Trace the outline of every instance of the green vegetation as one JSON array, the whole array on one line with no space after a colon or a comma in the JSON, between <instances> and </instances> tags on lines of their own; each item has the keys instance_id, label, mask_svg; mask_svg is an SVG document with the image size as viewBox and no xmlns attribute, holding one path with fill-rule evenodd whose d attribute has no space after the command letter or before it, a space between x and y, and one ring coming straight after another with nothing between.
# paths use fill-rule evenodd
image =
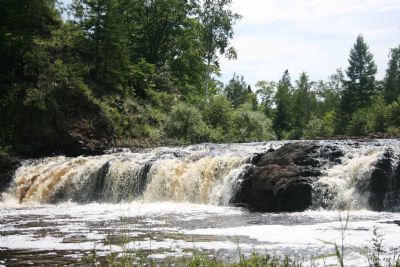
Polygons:
<instances>
[{"instance_id":1,"label":"green vegetation","mask_svg":"<svg viewBox=\"0 0 400 267\"><path fill-rule=\"evenodd\" d=\"M326 81L310 81L308 76L305 72L301 73L299 78L293 86L287 69L279 82L260 81L257 84L260 89L256 92L261 96L261 103L258 108L273 120L273 129L279 139L311 139L335 136L335 135L364 136L374 135L388 137L398 137L400 125L396 115L400 101L400 93L399 89L400 81L400 47L391 49L389 62L384 81L376 81L375 76L377 69L369 49L362 36L360 34L350 52L349 65L345 73L340 68Z\"/></svg>"},{"instance_id":2,"label":"green vegetation","mask_svg":"<svg viewBox=\"0 0 400 267\"><path fill-rule=\"evenodd\" d=\"M334 253L328 256L317 256L307 261L288 256L281 257L275 256L268 252L258 252L254 251L249 255L245 255L238 249L236 256L237 260L230 260L215 256L195 255L191 257L177 258L171 258L158 261L148 257L139 251L137 255L134 251L127 251L120 253L111 253L106 256L105 259L98 257L95 250L91 256L85 260L85 264L90 264L94 266L107 266L111 267L124 266L169 266L202 267L276 267L327 266L347 266L346 261L343 257L343 246L340 248L337 244L333 243ZM384 255L384 249L382 245L382 237L375 226L373 232L374 235L371 241L371 245L366 251L365 256L370 267L396 267L400 266L400 257L396 253L388 257ZM336 259L336 264L326 264L325 261L328 257L332 257Z\"/></svg>"},{"instance_id":3,"label":"green vegetation","mask_svg":"<svg viewBox=\"0 0 400 267\"><path fill-rule=\"evenodd\" d=\"M399 135L400 91L400 47L391 49L387 72L384 81L375 81L376 65L361 34L350 53L349 65L345 74L340 69L326 81L312 81L304 71L293 84L287 69L279 82L259 80L254 91L245 81L243 77L235 74L228 84L222 85L217 79L219 72L219 56L236 59L236 50L229 44L234 35L233 25L241 17L229 9L231 0L182 1L108 0L74 0L69 7L59 7L56 0L2 1L0 16L0 151L35 156L57 152L70 152L77 148L95 149L111 146L154 146L162 144L182 144L202 142L245 142L284 139L318 138L335 135L351 135L364 136L379 132L391 136Z\"/></svg>"}]
</instances>

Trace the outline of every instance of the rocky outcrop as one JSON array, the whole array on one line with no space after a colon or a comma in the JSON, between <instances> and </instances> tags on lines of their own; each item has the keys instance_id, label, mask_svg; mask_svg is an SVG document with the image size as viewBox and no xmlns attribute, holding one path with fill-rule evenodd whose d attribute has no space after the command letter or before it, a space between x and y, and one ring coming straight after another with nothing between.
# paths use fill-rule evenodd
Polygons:
<instances>
[{"instance_id":1,"label":"rocky outcrop","mask_svg":"<svg viewBox=\"0 0 400 267\"><path fill-rule=\"evenodd\" d=\"M15 171L20 165L20 160L14 157L8 155L2 154L0 154L0 193L4 191L8 187L11 182L13 175Z\"/></svg>"},{"instance_id":2,"label":"rocky outcrop","mask_svg":"<svg viewBox=\"0 0 400 267\"><path fill-rule=\"evenodd\" d=\"M327 164L335 164L340 162L339 158L342 156L341 151L333 146L321 146L312 142L288 143L276 151L270 151L264 154L255 157L254 166L246 175L240 189L234 197L232 203L238 205L243 205L253 210L274 212L283 211L301 211L310 207L312 203L312 184L321 174L321 166Z\"/></svg>"},{"instance_id":3,"label":"rocky outcrop","mask_svg":"<svg viewBox=\"0 0 400 267\"><path fill-rule=\"evenodd\" d=\"M368 203L371 209L380 211L385 210L391 210L399 208L400 201L399 197L400 189L400 165L398 161L394 159L395 155L391 149L388 149L383 155L383 157L377 161L371 174L371 177L367 191L369 192L369 201Z\"/></svg>"}]
</instances>

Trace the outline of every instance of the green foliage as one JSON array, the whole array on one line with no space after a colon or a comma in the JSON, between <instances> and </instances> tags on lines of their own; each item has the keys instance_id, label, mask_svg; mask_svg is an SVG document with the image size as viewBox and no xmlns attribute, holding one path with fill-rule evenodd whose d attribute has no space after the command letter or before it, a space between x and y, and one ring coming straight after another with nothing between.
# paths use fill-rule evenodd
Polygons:
<instances>
[{"instance_id":1,"label":"green foliage","mask_svg":"<svg viewBox=\"0 0 400 267\"><path fill-rule=\"evenodd\" d=\"M349 66L346 71L348 79L345 82L345 87L341 104L341 108L345 113L352 114L356 109L367 107L370 103L375 93L375 76L377 69L373 60L373 56L369 51L368 45L365 42L361 34L359 35L353 48L351 49L349 59Z\"/></svg>"},{"instance_id":2,"label":"green foliage","mask_svg":"<svg viewBox=\"0 0 400 267\"><path fill-rule=\"evenodd\" d=\"M248 101L253 102L250 95L252 94L251 89L249 92L249 88L245 81L243 76L239 76L235 74L234 75L232 79L231 79L224 89L224 92L227 98L232 104L235 108L236 108Z\"/></svg>"},{"instance_id":3,"label":"green foliage","mask_svg":"<svg viewBox=\"0 0 400 267\"><path fill-rule=\"evenodd\" d=\"M391 103L395 101L400 94L400 45L399 47L391 49L390 54L390 58L388 64L384 81L384 96L387 103Z\"/></svg>"},{"instance_id":4,"label":"green foliage","mask_svg":"<svg viewBox=\"0 0 400 267\"><path fill-rule=\"evenodd\" d=\"M364 136L368 134L369 133L368 120L367 116L368 114L366 109L359 109L353 114L347 130L347 134L349 135L358 136Z\"/></svg>"},{"instance_id":5,"label":"green foliage","mask_svg":"<svg viewBox=\"0 0 400 267\"><path fill-rule=\"evenodd\" d=\"M311 117L312 104L316 102L315 99L315 95L311 90L312 85L307 74L304 71L300 76L299 80L296 82L296 86L293 91L293 103L292 108L294 108L291 113L292 114L293 126L298 129L300 133L308 123Z\"/></svg>"},{"instance_id":6,"label":"green foliage","mask_svg":"<svg viewBox=\"0 0 400 267\"><path fill-rule=\"evenodd\" d=\"M396 111L397 102L387 106L382 96L377 96L372 102L371 107L357 110L353 115L351 119L347 133L351 135L364 136L373 133L383 133L387 131L389 126L397 126L392 114Z\"/></svg>"},{"instance_id":7,"label":"green foliage","mask_svg":"<svg viewBox=\"0 0 400 267\"><path fill-rule=\"evenodd\" d=\"M84 45L78 47L79 54L83 61L88 67L89 72L86 78L88 82L93 83L96 93L101 94L114 93L122 90L121 87L126 87L126 74L128 67L129 57L127 43L128 34L126 28L124 17L119 15L122 9L121 1L113 0L101 0L97 1L87 0L74 0L71 6L71 10L74 16L73 23L83 31L83 34L78 36L83 39L76 41Z\"/></svg>"},{"instance_id":8,"label":"green foliage","mask_svg":"<svg viewBox=\"0 0 400 267\"><path fill-rule=\"evenodd\" d=\"M260 97L261 101L260 105L261 109L267 117L272 117L273 113L272 113L274 102L274 95L276 92L276 83L272 81L258 81L255 86L257 89L256 94Z\"/></svg>"},{"instance_id":9,"label":"green foliage","mask_svg":"<svg viewBox=\"0 0 400 267\"><path fill-rule=\"evenodd\" d=\"M232 126L232 114L233 110L230 103L226 97L222 95L218 95L211 98L209 103L207 103L204 112L204 116L206 123L214 128L219 128L226 133L229 132Z\"/></svg>"},{"instance_id":10,"label":"green foliage","mask_svg":"<svg viewBox=\"0 0 400 267\"><path fill-rule=\"evenodd\" d=\"M166 132L169 137L191 142L191 143L195 143L207 141L210 135L210 130L202 118L200 111L196 108L192 106L185 103L179 103L172 107L172 110L166 124Z\"/></svg>"},{"instance_id":11,"label":"green foliage","mask_svg":"<svg viewBox=\"0 0 400 267\"><path fill-rule=\"evenodd\" d=\"M387 110L388 108L388 116L389 116L388 120L389 124L388 126L396 127L400 127L400 96L395 103L394 101L393 103L388 105Z\"/></svg>"},{"instance_id":12,"label":"green foliage","mask_svg":"<svg viewBox=\"0 0 400 267\"><path fill-rule=\"evenodd\" d=\"M272 129L272 124L271 120L267 118L264 114L258 111L253 111L251 106L247 105L243 105L238 109L234 111L233 116L233 134L235 142L249 142L271 140L275 139L276 137Z\"/></svg>"},{"instance_id":13,"label":"green foliage","mask_svg":"<svg viewBox=\"0 0 400 267\"><path fill-rule=\"evenodd\" d=\"M321 119L316 117L312 118L306 126L304 130L302 138L306 139L314 139L320 137L325 137L333 135L333 133L334 119L335 115L333 111L325 114L325 116Z\"/></svg>"},{"instance_id":14,"label":"green foliage","mask_svg":"<svg viewBox=\"0 0 400 267\"><path fill-rule=\"evenodd\" d=\"M361 34L359 35L353 48L351 49L349 59L349 66L346 71L347 78L349 79L344 81L344 89L341 94L341 98L338 109L339 109L336 129L336 133L343 134L347 124L353 124L349 127L354 127L358 124L361 126L365 124L360 116L360 111L353 119L352 117L353 113L360 109L368 107L376 93L375 82L375 76L377 69L373 60L373 56L369 51L368 45L365 42ZM352 132L360 134L365 134L367 130L364 128L358 130L354 128L353 130L348 130L348 132Z\"/></svg>"},{"instance_id":15,"label":"green foliage","mask_svg":"<svg viewBox=\"0 0 400 267\"><path fill-rule=\"evenodd\" d=\"M341 69L337 69L335 73L329 77L329 79L327 82L323 81L318 81L315 85L316 88L317 108L316 112L319 117L328 112L336 111L339 106L340 102L340 98L343 90L344 75Z\"/></svg>"},{"instance_id":16,"label":"green foliage","mask_svg":"<svg viewBox=\"0 0 400 267\"><path fill-rule=\"evenodd\" d=\"M372 132L377 133L377 132L381 133L385 132L390 122L389 120L388 113L389 112L388 107L385 102L383 98L384 97L378 96L373 101L371 106L368 110L369 116L368 115L369 122L369 124L368 122L370 132Z\"/></svg>"},{"instance_id":17,"label":"green foliage","mask_svg":"<svg viewBox=\"0 0 400 267\"><path fill-rule=\"evenodd\" d=\"M283 133L289 130L291 117L290 114L290 101L291 101L289 92L291 88L290 76L288 70L285 70L284 74L278 84L277 92L275 96L275 100L276 106L275 116L273 122L273 127L279 140L283 138Z\"/></svg>"},{"instance_id":18,"label":"green foliage","mask_svg":"<svg viewBox=\"0 0 400 267\"><path fill-rule=\"evenodd\" d=\"M303 266L301 262L291 258L287 256L282 258L276 256L272 256L266 253L264 254L253 252L252 254L246 257L240 254L239 255L239 261L232 263L227 263L221 260L215 258L211 259L204 257L194 257L186 261L184 265L191 267L290 267L298 267Z\"/></svg>"},{"instance_id":19,"label":"green foliage","mask_svg":"<svg viewBox=\"0 0 400 267\"><path fill-rule=\"evenodd\" d=\"M286 138L290 139L315 138L335 134L365 135L381 132L396 136L400 133L399 48L392 48L385 81L375 82L376 67L367 45L360 35L350 53L349 65L346 79L340 69L326 81L313 82L304 71L293 86L287 69L279 82L258 81L255 94L243 77L235 74L226 86L215 78L219 73L219 54L234 59L237 52L229 45L233 35L233 25L241 17L228 8L232 0L185 1L105 0L74 0L68 8L69 20L63 22L54 0L4 1L0 13L0 140L0 145L10 151L32 156L79 147L93 148L114 145L154 146L160 144L206 142L247 142ZM383 96L376 96L379 89Z\"/></svg>"},{"instance_id":20,"label":"green foliage","mask_svg":"<svg viewBox=\"0 0 400 267\"><path fill-rule=\"evenodd\" d=\"M209 82L212 66L219 67L218 59L218 55L224 55L229 59L236 58L236 52L234 48L229 46L230 39L233 39L233 26L236 20L240 19L240 16L227 8L233 0L204 0L202 8L199 14L201 25L201 38L203 50L203 56L206 63L205 82L205 92L206 98L208 98Z\"/></svg>"}]
</instances>

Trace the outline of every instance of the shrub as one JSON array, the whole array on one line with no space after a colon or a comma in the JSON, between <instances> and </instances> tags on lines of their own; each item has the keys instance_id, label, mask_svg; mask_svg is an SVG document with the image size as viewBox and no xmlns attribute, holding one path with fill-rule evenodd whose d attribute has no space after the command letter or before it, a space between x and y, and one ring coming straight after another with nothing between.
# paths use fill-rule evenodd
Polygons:
<instances>
[{"instance_id":1,"label":"shrub","mask_svg":"<svg viewBox=\"0 0 400 267\"><path fill-rule=\"evenodd\" d=\"M352 116L351 120L347 129L347 134L352 135L359 136L363 136L368 134L369 132L368 122L369 123L367 110L365 109L359 109L359 110L355 112Z\"/></svg>"},{"instance_id":2,"label":"shrub","mask_svg":"<svg viewBox=\"0 0 400 267\"><path fill-rule=\"evenodd\" d=\"M371 107L367 111L368 115L367 117L369 120L368 130L371 132L385 132L388 126L389 122L389 118L388 107L385 102L383 98L384 97L378 96L380 97L375 98L373 102Z\"/></svg>"},{"instance_id":3,"label":"shrub","mask_svg":"<svg viewBox=\"0 0 400 267\"><path fill-rule=\"evenodd\" d=\"M209 103L207 103L204 112L204 116L206 123L215 128L220 127L222 131L226 133L231 130L232 124L232 113L233 111L229 101L226 97L222 95L218 95L211 98Z\"/></svg>"},{"instance_id":4,"label":"shrub","mask_svg":"<svg viewBox=\"0 0 400 267\"><path fill-rule=\"evenodd\" d=\"M185 103L178 103L173 107L169 118L166 123L166 132L169 137L174 138L180 139L192 143L196 143L201 142L208 141L210 136L210 129L203 120L200 111L196 108Z\"/></svg>"},{"instance_id":5,"label":"shrub","mask_svg":"<svg viewBox=\"0 0 400 267\"><path fill-rule=\"evenodd\" d=\"M327 112L323 117L322 119L314 117L309 122L306 126L303 132L303 138L308 139L314 139L318 137L324 137L333 135L334 131L334 123L335 113L336 112L332 111L331 112Z\"/></svg>"},{"instance_id":6,"label":"shrub","mask_svg":"<svg viewBox=\"0 0 400 267\"><path fill-rule=\"evenodd\" d=\"M234 142L244 142L263 141L277 139L272 129L272 123L270 119L265 116L262 112L256 111L251 110L251 106L247 105L243 105L238 109L233 112L233 126Z\"/></svg>"}]
</instances>

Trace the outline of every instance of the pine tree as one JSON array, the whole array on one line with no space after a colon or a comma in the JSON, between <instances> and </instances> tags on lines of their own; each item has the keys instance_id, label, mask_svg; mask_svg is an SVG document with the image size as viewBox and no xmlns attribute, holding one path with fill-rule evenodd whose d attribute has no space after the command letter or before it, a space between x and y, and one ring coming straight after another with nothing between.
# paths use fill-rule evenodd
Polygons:
<instances>
[{"instance_id":1,"label":"pine tree","mask_svg":"<svg viewBox=\"0 0 400 267\"><path fill-rule=\"evenodd\" d=\"M251 93L251 87L249 92L249 88L245 81L243 76L241 76L234 74L234 75L227 85L225 86L224 91L225 94L227 98L232 104L234 107L238 107L246 102L248 94Z\"/></svg>"},{"instance_id":2,"label":"pine tree","mask_svg":"<svg viewBox=\"0 0 400 267\"><path fill-rule=\"evenodd\" d=\"M386 71L386 75L384 81L384 96L387 103L391 103L397 100L397 99L400 95L400 45L399 47L391 49L390 53L390 57L388 65L388 69Z\"/></svg>"},{"instance_id":3,"label":"pine tree","mask_svg":"<svg viewBox=\"0 0 400 267\"><path fill-rule=\"evenodd\" d=\"M371 102L376 90L375 85L375 76L377 69L373 59L373 55L369 51L368 45L365 42L362 35L358 35L356 42L350 52L349 61L349 66L346 71L346 74L349 80L344 80L344 88L341 95L335 126L335 134L343 134L345 133L351 118L352 114L361 108L367 107Z\"/></svg>"},{"instance_id":4,"label":"pine tree","mask_svg":"<svg viewBox=\"0 0 400 267\"><path fill-rule=\"evenodd\" d=\"M285 70L284 74L278 84L277 92L275 97L276 107L276 111L275 116L273 122L273 128L275 131L278 139L282 139L283 135L283 131L288 131L290 124L290 96L289 92L291 87L291 81L290 76L288 70Z\"/></svg>"},{"instance_id":5,"label":"pine tree","mask_svg":"<svg viewBox=\"0 0 400 267\"><path fill-rule=\"evenodd\" d=\"M365 42L362 35L359 35L353 48L351 49L349 59L349 66L346 71L348 79L345 82L345 88L342 99L341 107L343 112L350 114L360 108L367 107L371 102L371 100L375 92L375 76L377 69L373 59L373 55L369 51L369 47Z\"/></svg>"},{"instance_id":6,"label":"pine tree","mask_svg":"<svg viewBox=\"0 0 400 267\"><path fill-rule=\"evenodd\" d=\"M309 121L311 117L311 83L307 74L304 71L300 76L299 80L295 82L297 83L296 89L293 95L295 105L293 105L294 111L293 109L294 123L295 127L302 131Z\"/></svg>"},{"instance_id":7,"label":"pine tree","mask_svg":"<svg viewBox=\"0 0 400 267\"><path fill-rule=\"evenodd\" d=\"M79 51L89 70L88 77L90 81L95 83L97 88L97 92L102 94L111 93L112 91L119 90L126 84L126 73L128 68L129 58L127 47L127 35L125 19L120 1L114 0L74 0L71 7L74 17L74 22L84 33L81 37Z\"/></svg>"}]
</instances>

